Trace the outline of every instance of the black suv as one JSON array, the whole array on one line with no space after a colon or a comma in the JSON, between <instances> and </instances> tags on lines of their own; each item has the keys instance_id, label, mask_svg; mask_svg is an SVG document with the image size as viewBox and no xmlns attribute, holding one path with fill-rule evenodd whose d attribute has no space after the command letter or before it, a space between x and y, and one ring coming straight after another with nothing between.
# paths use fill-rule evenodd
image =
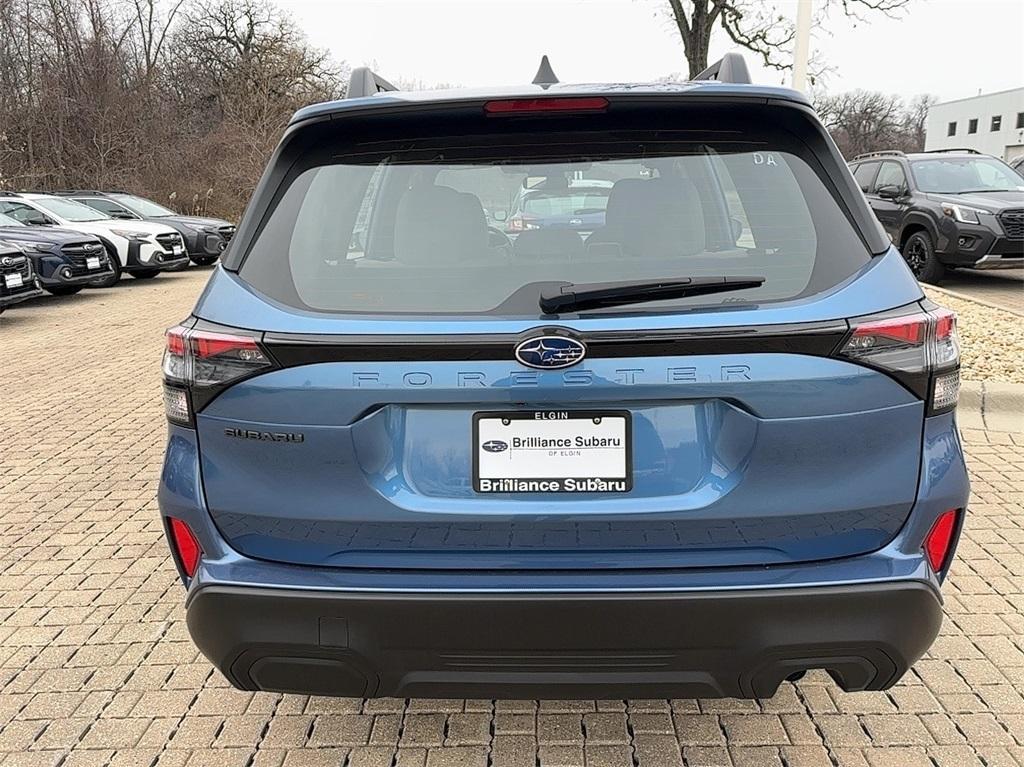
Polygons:
<instances>
[{"instance_id":1,"label":"black suv","mask_svg":"<svg viewBox=\"0 0 1024 767\"><path fill-rule=\"evenodd\" d=\"M41 295L43 291L39 286L31 260L18 248L12 244L0 239L0 314L10 305Z\"/></svg>"},{"instance_id":2,"label":"black suv","mask_svg":"<svg viewBox=\"0 0 1024 767\"><path fill-rule=\"evenodd\" d=\"M109 277L113 272L113 266L101 240L94 235L86 234L69 229L44 226L30 226L0 212L0 238L22 249L31 260L41 287L53 295L72 295L97 280Z\"/></svg>"},{"instance_id":3,"label":"black suv","mask_svg":"<svg viewBox=\"0 0 1024 767\"><path fill-rule=\"evenodd\" d=\"M225 249L235 231L235 226L226 220L214 218L181 215L149 199L124 192L83 190L79 191L59 191L54 194L69 197L102 213L113 219L128 220L141 219L166 225L179 232L183 237L189 258L193 263L203 266L213 264Z\"/></svg>"},{"instance_id":4,"label":"black suv","mask_svg":"<svg viewBox=\"0 0 1024 767\"><path fill-rule=\"evenodd\" d=\"M934 284L941 282L948 268L998 269L1024 266L1024 179L1001 160L968 149L958 149L909 154L898 151L877 152L858 156L850 163L854 176L878 219L919 280Z\"/></svg>"}]
</instances>

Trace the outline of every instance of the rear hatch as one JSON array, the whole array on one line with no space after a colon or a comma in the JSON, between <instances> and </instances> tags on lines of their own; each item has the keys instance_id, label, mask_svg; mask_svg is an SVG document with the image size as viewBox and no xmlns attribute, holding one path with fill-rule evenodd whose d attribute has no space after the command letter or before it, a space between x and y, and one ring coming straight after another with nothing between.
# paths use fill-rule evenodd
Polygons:
<instances>
[{"instance_id":1,"label":"rear hatch","mask_svg":"<svg viewBox=\"0 0 1024 767\"><path fill-rule=\"evenodd\" d=\"M925 405L914 386L851 355L851 319L900 307L897 314L921 317L919 290L894 251L881 257L878 231L858 223L864 211L841 162L806 111L792 105L613 98L562 113L505 110L491 118L482 102L424 108L367 110L292 129L241 229L228 264L214 276L191 321L175 332L205 385L191 390L207 501L214 521L233 547L250 556L287 563L367 568L528 569L695 567L789 563L855 555L880 548L898 532L915 501ZM526 179L612 181L605 223L586 238L569 230L512 240L487 224L482 209L503 210ZM703 295L688 295L677 283L722 283ZM556 313L541 310L542 297L566 297Z\"/></svg>"}]
</instances>

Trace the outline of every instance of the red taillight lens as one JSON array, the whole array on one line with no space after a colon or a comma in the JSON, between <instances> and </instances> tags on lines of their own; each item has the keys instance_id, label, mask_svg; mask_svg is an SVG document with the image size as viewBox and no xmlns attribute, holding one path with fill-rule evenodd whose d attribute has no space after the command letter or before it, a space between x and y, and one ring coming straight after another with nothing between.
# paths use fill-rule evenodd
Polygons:
<instances>
[{"instance_id":1,"label":"red taillight lens","mask_svg":"<svg viewBox=\"0 0 1024 767\"><path fill-rule=\"evenodd\" d=\"M192 421L191 407L201 391L216 393L216 388L274 366L254 337L235 333L225 333L181 326L175 326L167 331L165 352L163 357L164 395L168 418L175 423L190 425Z\"/></svg>"},{"instance_id":2,"label":"red taillight lens","mask_svg":"<svg viewBox=\"0 0 1024 767\"><path fill-rule=\"evenodd\" d=\"M207 358L223 354L233 354L240 357L253 358L257 355L263 356L255 340L251 338L224 334L198 332L191 337L194 352L198 357Z\"/></svg>"},{"instance_id":3,"label":"red taillight lens","mask_svg":"<svg viewBox=\"0 0 1024 767\"><path fill-rule=\"evenodd\" d=\"M948 510L939 517L926 537L924 545L924 550L929 563L933 571L940 572L946 565L952 544L957 522L958 510Z\"/></svg>"},{"instance_id":4,"label":"red taillight lens","mask_svg":"<svg viewBox=\"0 0 1024 767\"><path fill-rule=\"evenodd\" d=\"M177 326L168 330L166 334L167 352L176 356L184 356L186 345L185 347L184 328Z\"/></svg>"},{"instance_id":5,"label":"red taillight lens","mask_svg":"<svg viewBox=\"0 0 1024 767\"><path fill-rule=\"evenodd\" d=\"M850 340L854 348L861 347L871 349L878 340L909 344L918 344L924 341L928 320L925 315L915 315L908 318L898 318L869 322L858 325L854 330Z\"/></svg>"},{"instance_id":6,"label":"red taillight lens","mask_svg":"<svg viewBox=\"0 0 1024 767\"><path fill-rule=\"evenodd\" d=\"M174 552L184 572L188 578L192 578L196 572L202 553L201 547L191 530L185 522L175 518L168 518Z\"/></svg>"},{"instance_id":7,"label":"red taillight lens","mask_svg":"<svg viewBox=\"0 0 1024 767\"><path fill-rule=\"evenodd\" d=\"M548 97L540 98L497 100L489 101L484 104L484 111L488 116L552 112L584 112L605 111L608 106L608 100L603 97Z\"/></svg>"}]
</instances>

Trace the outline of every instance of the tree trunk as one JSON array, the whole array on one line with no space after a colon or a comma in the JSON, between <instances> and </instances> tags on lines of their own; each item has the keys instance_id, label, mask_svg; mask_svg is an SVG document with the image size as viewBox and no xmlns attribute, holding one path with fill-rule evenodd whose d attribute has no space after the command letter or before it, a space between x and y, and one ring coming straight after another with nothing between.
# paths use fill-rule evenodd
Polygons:
<instances>
[{"instance_id":1,"label":"tree trunk","mask_svg":"<svg viewBox=\"0 0 1024 767\"><path fill-rule=\"evenodd\" d=\"M711 37L711 29L715 18L709 13L708 0L670 0L673 19L683 42L685 55L688 63L689 76L691 80L708 66L708 56ZM684 6L690 6L688 15Z\"/></svg>"}]
</instances>

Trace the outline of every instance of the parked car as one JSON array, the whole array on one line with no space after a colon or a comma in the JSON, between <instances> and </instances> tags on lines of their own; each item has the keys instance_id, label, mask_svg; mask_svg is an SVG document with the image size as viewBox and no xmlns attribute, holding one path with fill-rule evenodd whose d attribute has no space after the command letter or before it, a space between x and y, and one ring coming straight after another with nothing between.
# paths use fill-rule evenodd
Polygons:
<instances>
[{"instance_id":1,"label":"parked car","mask_svg":"<svg viewBox=\"0 0 1024 767\"><path fill-rule=\"evenodd\" d=\"M225 256L190 315L167 333L163 397L170 429L158 500L169 545L186 588L187 626L198 648L239 688L362 697L766 697L810 669L826 669L846 691L891 687L934 641L942 620L941 593L968 503L968 480L955 419L959 358L954 314L931 303L883 231L803 93L745 83L743 59L730 56L696 81L681 85L562 85L548 80L514 89L370 96L388 85L366 69L355 70L346 100L305 107L292 118ZM573 230L523 230L512 245L492 242L480 199L495 199L539 163L568 171L586 161L596 177L613 178L605 223L585 239ZM353 230L367 208L365 242L349 253Z\"/></svg>"},{"instance_id":2,"label":"parked car","mask_svg":"<svg viewBox=\"0 0 1024 767\"><path fill-rule=\"evenodd\" d=\"M70 295L78 292L98 278L105 279L113 274L110 258L99 238L67 229L52 227L32 227L0 212L0 238L21 248L32 260L35 273L42 288L53 295Z\"/></svg>"},{"instance_id":3,"label":"parked car","mask_svg":"<svg viewBox=\"0 0 1024 767\"><path fill-rule=\"evenodd\" d=\"M187 262L187 256L181 235L170 227L145 221L133 221L129 223L108 218L95 210L72 200L49 194L0 192L0 213L29 225L58 226L97 236L104 244L111 261L112 273L93 282L99 287L108 287L117 283L123 271L139 279L154 278L162 269L169 269Z\"/></svg>"},{"instance_id":4,"label":"parked car","mask_svg":"<svg viewBox=\"0 0 1024 767\"><path fill-rule=\"evenodd\" d=\"M1020 155L1009 162L1010 166L1016 171L1024 177L1024 155Z\"/></svg>"},{"instance_id":5,"label":"parked car","mask_svg":"<svg viewBox=\"0 0 1024 767\"><path fill-rule=\"evenodd\" d=\"M898 246L915 276L926 283L939 284L950 268L1002 269L1024 266L1024 180L1001 160L970 150L940 150L932 152L907 154L897 151L877 152L857 157L849 164L872 209L892 241Z\"/></svg>"},{"instance_id":6,"label":"parked car","mask_svg":"<svg viewBox=\"0 0 1024 767\"><path fill-rule=\"evenodd\" d=\"M605 211L613 184L609 181L596 179L566 179L564 175L558 174L552 177L545 177L535 185L521 187L514 200L508 215L506 230L511 233L537 229L565 229L589 234L605 224Z\"/></svg>"},{"instance_id":7,"label":"parked car","mask_svg":"<svg viewBox=\"0 0 1024 767\"><path fill-rule=\"evenodd\" d=\"M139 219L151 221L172 227L183 237L189 257L194 264L206 266L215 263L234 234L235 226L227 221L215 218L181 215L146 198L122 192L74 191L60 193L97 210L114 219L123 220L134 220Z\"/></svg>"},{"instance_id":8,"label":"parked car","mask_svg":"<svg viewBox=\"0 0 1024 767\"><path fill-rule=\"evenodd\" d=\"M0 239L0 314L12 305L42 295L43 292L39 285L30 259L15 245Z\"/></svg>"}]
</instances>

